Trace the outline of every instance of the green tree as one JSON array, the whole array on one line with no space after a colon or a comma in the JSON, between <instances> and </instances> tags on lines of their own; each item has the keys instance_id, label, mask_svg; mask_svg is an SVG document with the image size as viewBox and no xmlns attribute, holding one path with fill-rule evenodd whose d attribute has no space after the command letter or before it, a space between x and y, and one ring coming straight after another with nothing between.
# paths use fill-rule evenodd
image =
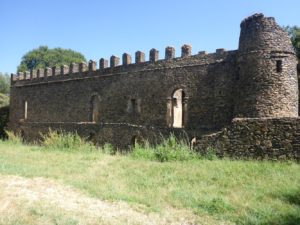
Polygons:
<instances>
[{"instance_id":1,"label":"green tree","mask_svg":"<svg viewBox=\"0 0 300 225\"><path fill-rule=\"evenodd\" d=\"M9 95L10 87L10 78L9 74L5 73L1 73L0 71L0 93L5 95Z\"/></svg>"},{"instance_id":2,"label":"green tree","mask_svg":"<svg viewBox=\"0 0 300 225\"><path fill-rule=\"evenodd\" d=\"M300 63L300 27L296 26L286 26L282 28L286 31L287 31L291 39L293 45L295 49L298 59L299 63Z\"/></svg>"},{"instance_id":3,"label":"green tree","mask_svg":"<svg viewBox=\"0 0 300 225\"><path fill-rule=\"evenodd\" d=\"M86 60L84 56L80 53L70 49L55 48L51 49L46 46L40 46L39 48L35 49L32 50L26 53L22 58L20 65L19 65L17 71L22 72L27 71L32 69L36 69L49 67L65 65L68 65L73 62L75 63L86 62Z\"/></svg>"}]
</instances>

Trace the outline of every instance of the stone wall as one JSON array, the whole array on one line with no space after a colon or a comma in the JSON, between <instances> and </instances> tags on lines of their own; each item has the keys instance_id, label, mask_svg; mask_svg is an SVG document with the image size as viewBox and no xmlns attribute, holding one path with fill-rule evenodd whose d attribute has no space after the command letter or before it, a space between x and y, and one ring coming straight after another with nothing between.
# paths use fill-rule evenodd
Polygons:
<instances>
[{"instance_id":1,"label":"stone wall","mask_svg":"<svg viewBox=\"0 0 300 225\"><path fill-rule=\"evenodd\" d=\"M172 115L170 115L170 105L174 104L174 91L180 89L184 94L181 102L184 102L183 121L183 128L200 131L205 130L216 130L231 122L233 115L233 90L235 70L235 61L236 51L225 51L220 49L215 54L201 54L166 59L153 62L144 62L128 64L128 54L125 58L125 64L117 66L115 64L105 68L93 69L80 72L65 74L65 67L58 74L55 67L45 76L23 77L13 81L10 107L14 108L10 115L10 129L20 129L19 121L23 124L30 123L41 124L41 130L45 123L91 123L104 124L133 124L139 126L149 126L159 129L172 128ZM93 115L92 102L97 95L97 121L92 121ZM27 106L27 118L25 118L25 102ZM166 53L170 57L169 48ZM115 143L115 137L110 141ZM73 64L70 72L74 71ZM113 62L116 57L112 57Z\"/></svg>"},{"instance_id":2,"label":"stone wall","mask_svg":"<svg viewBox=\"0 0 300 225\"><path fill-rule=\"evenodd\" d=\"M244 159L289 159L293 159L300 160L300 118L242 118L238 118L233 120L231 125L222 129L220 132L202 136L195 145L195 148L199 151L203 153L207 152L209 148L215 150L217 155L221 157L226 157Z\"/></svg>"}]
</instances>

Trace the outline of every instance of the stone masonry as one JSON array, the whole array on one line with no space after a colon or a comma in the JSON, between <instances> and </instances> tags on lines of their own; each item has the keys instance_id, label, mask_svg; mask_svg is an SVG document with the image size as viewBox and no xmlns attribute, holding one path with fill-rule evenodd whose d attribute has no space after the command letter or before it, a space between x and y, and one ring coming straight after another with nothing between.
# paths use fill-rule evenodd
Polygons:
<instances>
[{"instance_id":1,"label":"stone masonry","mask_svg":"<svg viewBox=\"0 0 300 225\"><path fill-rule=\"evenodd\" d=\"M133 57L125 52L121 58L113 55L109 60L99 59L99 70L94 61L66 66L22 73L12 76L9 129L22 134L29 141L40 139L40 133L47 132L49 128L76 132L100 145L109 142L118 148L125 149L131 146L135 141L148 139L153 144L158 143L161 137L173 133L179 137L188 138L199 151L205 151L210 147L215 148L220 156L262 158L299 158L299 144L296 139L300 133L298 114L298 94L297 59L289 37L276 23L274 18L266 17L262 14L255 14L241 22L241 31L238 50L230 51L218 48L215 53L208 54L202 51L193 56L191 45L182 45L180 57L176 57L174 48L169 46L165 50L164 60L159 58L159 52L155 49L150 50L148 62L145 58L145 53L137 51Z\"/></svg>"}]
</instances>

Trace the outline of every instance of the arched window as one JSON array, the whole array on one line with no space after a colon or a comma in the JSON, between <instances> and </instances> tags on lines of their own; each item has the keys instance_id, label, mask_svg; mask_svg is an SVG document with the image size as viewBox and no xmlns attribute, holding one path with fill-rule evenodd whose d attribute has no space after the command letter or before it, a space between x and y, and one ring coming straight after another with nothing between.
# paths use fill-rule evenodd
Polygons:
<instances>
[{"instance_id":1,"label":"arched window","mask_svg":"<svg viewBox=\"0 0 300 225\"><path fill-rule=\"evenodd\" d=\"M93 95L91 99L91 114L90 116L91 122L99 122L100 120L100 99L98 95Z\"/></svg>"},{"instance_id":2,"label":"arched window","mask_svg":"<svg viewBox=\"0 0 300 225\"><path fill-rule=\"evenodd\" d=\"M185 126L187 115L187 105L186 101L187 99L183 90L184 89L176 89L173 93L168 99L167 104L167 123L169 127L179 128L183 128Z\"/></svg>"},{"instance_id":3,"label":"arched window","mask_svg":"<svg viewBox=\"0 0 300 225\"><path fill-rule=\"evenodd\" d=\"M173 120L172 127L176 128L180 128L183 127L184 105L183 107L184 95L184 93L182 89L178 89L173 93L172 100L172 114Z\"/></svg>"}]
</instances>

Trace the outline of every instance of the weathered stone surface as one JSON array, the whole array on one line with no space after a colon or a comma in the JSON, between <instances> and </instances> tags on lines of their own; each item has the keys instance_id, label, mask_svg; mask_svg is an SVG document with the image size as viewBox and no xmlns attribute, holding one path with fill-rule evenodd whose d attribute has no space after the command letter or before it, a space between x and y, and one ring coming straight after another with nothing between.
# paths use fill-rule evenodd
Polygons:
<instances>
[{"instance_id":1,"label":"weathered stone surface","mask_svg":"<svg viewBox=\"0 0 300 225\"><path fill-rule=\"evenodd\" d=\"M223 157L238 158L251 159L249 158L262 159L274 159L272 160L293 159L300 160L300 130L299 126L300 122L300 117L296 118L247 118L243 119L241 118L233 120L232 124L216 133L202 136L196 143L195 148L199 151L205 153L210 148L215 149L218 156Z\"/></svg>"}]
</instances>

